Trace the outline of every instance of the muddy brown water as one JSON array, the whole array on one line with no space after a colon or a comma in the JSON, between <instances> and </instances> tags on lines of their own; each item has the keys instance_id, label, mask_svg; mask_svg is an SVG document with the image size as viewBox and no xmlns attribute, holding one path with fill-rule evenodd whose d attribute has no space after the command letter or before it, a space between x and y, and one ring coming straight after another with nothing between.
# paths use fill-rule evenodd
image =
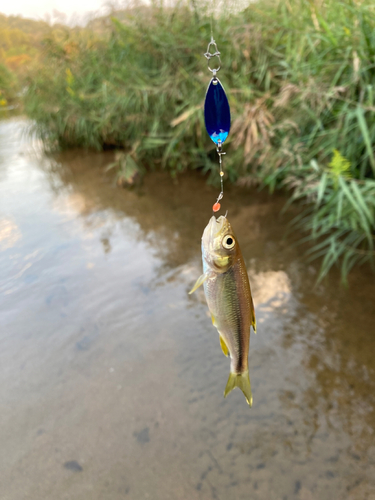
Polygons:
<instances>
[{"instance_id":1,"label":"muddy brown water","mask_svg":"<svg viewBox=\"0 0 375 500\"><path fill-rule=\"evenodd\" d=\"M255 405L250 410L240 390L222 398L229 371L229 360L222 355L217 334L210 320L201 290L192 296L186 294L201 272L200 237L211 214L210 207L217 194L197 172L179 177L177 183L162 172L149 173L138 192L116 188L112 174L104 169L113 160L112 153L95 154L75 151L52 158L43 154L39 144L21 134L28 122L18 118L0 122L0 405L0 500L124 500L128 499L183 500L306 500L375 499L375 278L367 269L358 269L351 275L349 291L341 286L336 271L321 285L314 287L318 267L301 260L301 251L284 238L287 218L279 215L286 199L254 191L228 190L224 204L241 245L252 283L259 333L251 336L249 365Z\"/></svg>"}]
</instances>

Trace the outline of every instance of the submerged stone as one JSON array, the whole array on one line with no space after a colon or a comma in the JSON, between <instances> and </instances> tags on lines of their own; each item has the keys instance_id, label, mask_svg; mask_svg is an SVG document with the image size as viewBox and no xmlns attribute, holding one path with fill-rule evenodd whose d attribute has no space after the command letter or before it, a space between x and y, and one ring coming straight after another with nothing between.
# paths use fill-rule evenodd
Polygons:
<instances>
[{"instance_id":1,"label":"submerged stone","mask_svg":"<svg viewBox=\"0 0 375 500\"><path fill-rule=\"evenodd\" d=\"M229 133L230 127L230 110L228 100L222 84L217 78L213 78L210 83L207 90L204 107L205 123L207 131L210 137L215 144L222 143L225 141Z\"/></svg>"},{"instance_id":2,"label":"submerged stone","mask_svg":"<svg viewBox=\"0 0 375 500\"><path fill-rule=\"evenodd\" d=\"M75 460L74 460L64 463L64 466L65 468L74 472L81 472L83 469L81 465Z\"/></svg>"}]
</instances>

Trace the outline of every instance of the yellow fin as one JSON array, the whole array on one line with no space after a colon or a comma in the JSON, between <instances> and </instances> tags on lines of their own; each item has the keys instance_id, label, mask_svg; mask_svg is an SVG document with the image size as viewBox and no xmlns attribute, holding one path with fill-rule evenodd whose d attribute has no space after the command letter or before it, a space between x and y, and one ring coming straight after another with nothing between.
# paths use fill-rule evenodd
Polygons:
<instances>
[{"instance_id":1,"label":"yellow fin","mask_svg":"<svg viewBox=\"0 0 375 500\"><path fill-rule=\"evenodd\" d=\"M256 324L256 320L255 315L254 313L252 320L252 325L255 335L257 331Z\"/></svg>"},{"instance_id":2,"label":"yellow fin","mask_svg":"<svg viewBox=\"0 0 375 500\"><path fill-rule=\"evenodd\" d=\"M251 320L251 324L253 328L255 335L257 330L256 325L256 323L255 311L253 301L251 298L251 316L252 314Z\"/></svg>"},{"instance_id":3,"label":"yellow fin","mask_svg":"<svg viewBox=\"0 0 375 500\"><path fill-rule=\"evenodd\" d=\"M229 357L229 350L222 336L220 335L219 334L220 340L220 345L223 352L225 356Z\"/></svg>"},{"instance_id":4,"label":"yellow fin","mask_svg":"<svg viewBox=\"0 0 375 500\"><path fill-rule=\"evenodd\" d=\"M207 273L202 274L197 280L194 286L189 292L189 294L191 294L195 291L210 277L210 273L206 272Z\"/></svg>"},{"instance_id":5,"label":"yellow fin","mask_svg":"<svg viewBox=\"0 0 375 500\"><path fill-rule=\"evenodd\" d=\"M216 323L215 316L214 318L213 314L211 314L211 318L213 326L217 327L215 326L217 326Z\"/></svg>"},{"instance_id":6,"label":"yellow fin","mask_svg":"<svg viewBox=\"0 0 375 500\"><path fill-rule=\"evenodd\" d=\"M225 398L235 387L239 387L242 391L250 407L252 406L253 399L252 396L249 374L248 369L246 372L240 373L232 373L231 371L228 380L224 393Z\"/></svg>"}]
</instances>

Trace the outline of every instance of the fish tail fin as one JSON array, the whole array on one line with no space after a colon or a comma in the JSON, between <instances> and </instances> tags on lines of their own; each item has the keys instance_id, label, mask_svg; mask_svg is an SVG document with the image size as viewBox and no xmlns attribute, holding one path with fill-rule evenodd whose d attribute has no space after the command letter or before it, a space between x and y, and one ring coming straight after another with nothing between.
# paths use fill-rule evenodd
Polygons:
<instances>
[{"instance_id":1,"label":"fish tail fin","mask_svg":"<svg viewBox=\"0 0 375 500\"><path fill-rule=\"evenodd\" d=\"M250 407L251 407L253 401L250 381L249 374L248 370L242 373L234 373L230 372L227 384L224 393L225 398L233 389L237 387L241 389Z\"/></svg>"}]
</instances>

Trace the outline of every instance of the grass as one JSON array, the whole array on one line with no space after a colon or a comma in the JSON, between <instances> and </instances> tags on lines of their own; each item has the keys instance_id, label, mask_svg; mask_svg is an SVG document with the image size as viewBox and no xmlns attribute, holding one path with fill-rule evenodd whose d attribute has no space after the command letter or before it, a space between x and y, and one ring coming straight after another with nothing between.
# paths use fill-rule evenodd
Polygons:
<instances>
[{"instance_id":1,"label":"grass","mask_svg":"<svg viewBox=\"0 0 375 500\"><path fill-rule=\"evenodd\" d=\"M306 208L296 222L306 233L306 239L313 241L310 257L322 257L321 279L333 265L340 265L344 281L353 265L374 262L375 209L374 202L375 154L375 6L371 0L266 0L252 3L242 12L223 15L214 20L214 31L222 56L222 69L219 76L228 93L232 116L232 129L226 146L225 169L229 181L287 189L291 200L303 204ZM37 132L50 147L114 147L124 149L131 164L164 167L174 175L187 168L202 168L213 182L218 178L214 148L205 131L202 108L206 88L210 77L203 55L210 37L210 18L201 4L179 2L173 8L154 1L150 6L144 6L114 15L103 22L102 29L64 30L53 32L44 40L44 61L29 78L25 100L25 110L35 120Z\"/></svg>"},{"instance_id":2,"label":"grass","mask_svg":"<svg viewBox=\"0 0 375 500\"><path fill-rule=\"evenodd\" d=\"M12 73L6 66L0 63L0 110L8 105L8 103L13 101L17 95L15 95L16 79Z\"/></svg>"}]
</instances>

